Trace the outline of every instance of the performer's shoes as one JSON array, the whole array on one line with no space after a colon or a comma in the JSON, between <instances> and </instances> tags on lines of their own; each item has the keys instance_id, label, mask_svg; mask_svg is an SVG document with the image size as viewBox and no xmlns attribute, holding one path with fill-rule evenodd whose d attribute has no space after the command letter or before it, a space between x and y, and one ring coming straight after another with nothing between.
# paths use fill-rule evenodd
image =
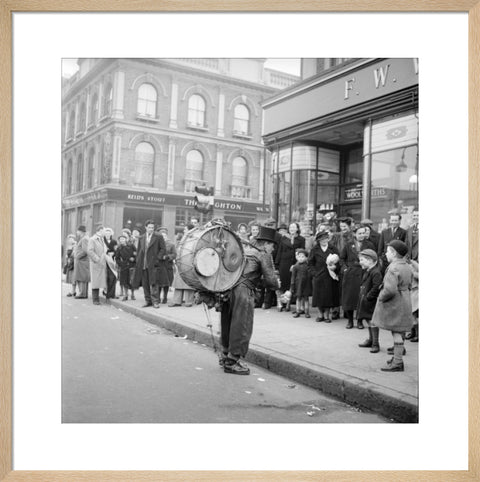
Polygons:
<instances>
[{"instance_id":1,"label":"performer's shoes","mask_svg":"<svg viewBox=\"0 0 480 482\"><path fill-rule=\"evenodd\" d=\"M227 355L223 353L219 355L219 364L221 368L224 368L227 358Z\"/></svg>"},{"instance_id":2,"label":"performer's shoes","mask_svg":"<svg viewBox=\"0 0 480 482\"><path fill-rule=\"evenodd\" d=\"M225 361L224 369L224 373L228 373L240 375L248 375L250 374L250 370L248 366L243 362L240 360L235 361L229 358ZM231 361L235 363L231 364L230 363Z\"/></svg>"}]
</instances>

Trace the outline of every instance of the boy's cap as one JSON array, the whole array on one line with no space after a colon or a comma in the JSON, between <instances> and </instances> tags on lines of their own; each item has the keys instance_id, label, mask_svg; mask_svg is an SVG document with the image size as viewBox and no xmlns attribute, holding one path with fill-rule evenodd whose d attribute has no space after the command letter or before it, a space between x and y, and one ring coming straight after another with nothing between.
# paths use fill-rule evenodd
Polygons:
<instances>
[{"instance_id":1,"label":"boy's cap","mask_svg":"<svg viewBox=\"0 0 480 482\"><path fill-rule=\"evenodd\" d=\"M378 259L378 257L374 250L370 249L365 249L360 252L359 255L367 257L371 259L376 262Z\"/></svg>"}]
</instances>

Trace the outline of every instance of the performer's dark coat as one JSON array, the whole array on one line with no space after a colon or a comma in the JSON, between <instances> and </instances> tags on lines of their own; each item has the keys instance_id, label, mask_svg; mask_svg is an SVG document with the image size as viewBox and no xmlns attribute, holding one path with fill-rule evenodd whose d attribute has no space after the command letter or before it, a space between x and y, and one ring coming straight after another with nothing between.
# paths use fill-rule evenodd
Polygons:
<instances>
[{"instance_id":1,"label":"performer's dark coat","mask_svg":"<svg viewBox=\"0 0 480 482\"><path fill-rule=\"evenodd\" d=\"M230 299L223 303L221 313L221 338L223 351L238 357L244 357L247 353L253 328L255 297L255 288L259 286L262 276L264 285L269 288L278 289L278 282L275 272L272 256L250 245L244 245L244 250L246 261L240 281L230 292Z\"/></svg>"}]
</instances>

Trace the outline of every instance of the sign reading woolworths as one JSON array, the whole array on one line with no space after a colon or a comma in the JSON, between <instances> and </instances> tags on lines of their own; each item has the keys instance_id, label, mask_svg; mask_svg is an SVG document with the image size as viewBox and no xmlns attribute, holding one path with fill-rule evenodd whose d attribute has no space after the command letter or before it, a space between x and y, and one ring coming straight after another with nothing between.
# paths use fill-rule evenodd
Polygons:
<instances>
[{"instance_id":1,"label":"sign reading woolworths","mask_svg":"<svg viewBox=\"0 0 480 482\"><path fill-rule=\"evenodd\" d=\"M360 183L359 185L344 189L343 198L343 202L361 202L363 197L363 187ZM383 187L374 187L371 191L371 195L372 199L380 199L388 197L387 188Z\"/></svg>"},{"instance_id":2,"label":"sign reading woolworths","mask_svg":"<svg viewBox=\"0 0 480 482\"><path fill-rule=\"evenodd\" d=\"M63 205L65 209L100 201L101 200L111 200L122 201L130 203L138 203L146 205L168 205L190 207L194 207L195 203L193 195L181 195L147 192L142 192L117 189L101 189L103 190L85 195L77 196L73 198L64 200ZM215 199L214 207L219 210L237 212L260 213L269 212L269 206L261 203L238 201Z\"/></svg>"}]
</instances>

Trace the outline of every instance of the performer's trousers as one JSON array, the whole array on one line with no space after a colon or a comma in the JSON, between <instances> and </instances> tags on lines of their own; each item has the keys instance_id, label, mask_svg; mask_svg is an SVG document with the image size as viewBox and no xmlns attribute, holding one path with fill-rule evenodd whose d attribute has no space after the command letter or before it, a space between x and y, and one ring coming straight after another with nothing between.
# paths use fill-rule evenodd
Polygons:
<instances>
[{"instance_id":1,"label":"performer's trousers","mask_svg":"<svg viewBox=\"0 0 480 482\"><path fill-rule=\"evenodd\" d=\"M252 335L254 311L254 291L243 284L239 284L231 292L230 300L223 304L221 314L221 340L224 353L228 353L236 358L243 357L247 354L250 340Z\"/></svg>"},{"instance_id":2,"label":"performer's trousers","mask_svg":"<svg viewBox=\"0 0 480 482\"><path fill-rule=\"evenodd\" d=\"M107 283L106 298L109 299L111 298L115 298L116 285L117 279L115 275L108 265L107 266L106 268L107 272Z\"/></svg>"},{"instance_id":3,"label":"performer's trousers","mask_svg":"<svg viewBox=\"0 0 480 482\"><path fill-rule=\"evenodd\" d=\"M152 283L151 285L151 281L149 278L149 273L148 269L143 269L142 276L142 284L144 292L144 298L147 303L160 304L160 292L159 285Z\"/></svg>"},{"instance_id":4,"label":"performer's trousers","mask_svg":"<svg viewBox=\"0 0 480 482\"><path fill-rule=\"evenodd\" d=\"M88 298L88 287L89 283L87 282L80 281L76 281L77 289L76 294L77 295L75 296Z\"/></svg>"}]
</instances>

